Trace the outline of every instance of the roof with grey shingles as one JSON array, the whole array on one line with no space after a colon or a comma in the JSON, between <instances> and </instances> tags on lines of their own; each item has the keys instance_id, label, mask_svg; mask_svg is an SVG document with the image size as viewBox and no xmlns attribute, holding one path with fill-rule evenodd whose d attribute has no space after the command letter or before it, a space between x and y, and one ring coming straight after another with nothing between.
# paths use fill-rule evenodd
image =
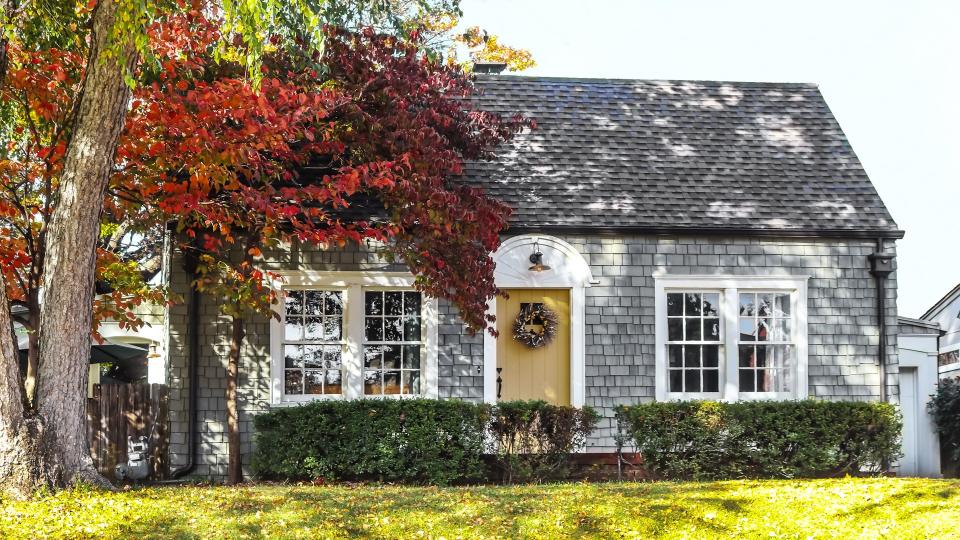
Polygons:
<instances>
[{"instance_id":1,"label":"roof with grey shingles","mask_svg":"<svg viewBox=\"0 0 960 540\"><path fill-rule=\"evenodd\" d=\"M469 179L515 209L512 225L519 228L688 229L726 229L747 231L898 233L897 227L815 84L585 79L479 75L479 107L509 116L519 112L537 123L498 150L496 161L467 164Z\"/></svg>"}]
</instances>

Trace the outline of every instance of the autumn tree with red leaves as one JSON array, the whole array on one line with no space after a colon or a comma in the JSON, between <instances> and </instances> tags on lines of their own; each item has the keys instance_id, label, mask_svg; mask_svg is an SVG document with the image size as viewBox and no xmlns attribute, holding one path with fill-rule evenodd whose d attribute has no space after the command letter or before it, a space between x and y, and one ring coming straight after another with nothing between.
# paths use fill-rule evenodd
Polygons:
<instances>
[{"instance_id":1,"label":"autumn tree with red leaves","mask_svg":"<svg viewBox=\"0 0 960 540\"><path fill-rule=\"evenodd\" d=\"M416 41L418 22L429 18L431 9L456 9L457 0L378 4L338 0L325 3L323 13L275 1L226 3L225 18L207 22L199 13L217 13L204 1L130 3L99 0L80 10L44 0L4 0L0 38L0 85L5 99L0 108L0 130L10 137L0 158L4 197L0 204L0 327L10 327L10 302L27 306L31 343L26 380L21 384L15 339L0 332L0 487L16 496L82 481L107 485L91 466L83 423L86 356L98 316L139 324L131 310L139 301L165 301L164 292L147 286L145 278L157 260L155 239L166 223L174 222L183 247L196 262L196 289L228 299L226 311L235 317L234 348L230 359L232 436L236 435L236 370L245 316L268 312L274 295L256 264L261 249L289 241L338 246L370 239L383 243L386 255L405 261L418 276L418 287L427 293L454 300L473 329L484 328L484 300L494 293L489 256L505 223L506 208L453 181L464 159L482 158L520 125L469 109L470 80L454 65L441 68L436 51ZM384 20L397 37L332 29L320 35L297 25L316 20L349 23ZM274 45L263 39L257 21L281 28ZM161 4L174 8L174 15L146 25ZM400 17L366 9L394 9L430 8ZM332 42L323 57L309 54L319 39ZM109 296L94 297L94 283L102 283ZM38 306L39 288L45 289L44 302Z\"/></svg>"},{"instance_id":2,"label":"autumn tree with red leaves","mask_svg":"<svg viewBox=\"0 0 960 540\"><path fill-rule=\"evenodd\" d=\"M75 52L53 48L27 52L15 46L9 53L14 65L7 75L6 83L0 90L0 98L21 112L25 124L16 129L20 137L7 141L0 164L0 236L4 241L0 246L0 269L7 284L6 295L11 305L21 307L17 320L27 330L28 350L24 385L27 401L33 403L39 363L40 295L45 260L46 238L62 171L74 95L78 92L83 69L82 57ZM95 325L106 318L135 330L144 324L135 313L136 307L145 302L163 303L167 298L162 288L148 285L147 280L159 269L160 257L156 239L149 229L134 225L133 221L119 222L106 215L101 225L102 236L97 248L97 280L103 293L94 300L93 318ZM131 235L138 235L137 246L132 249L128 241Z\"/></svg>"},{"instance_id":3,"label":"autumn tree with red leaves","mask_svg":"<svg viewBox=\"0 0 960 540\"><path fill-rule=\"evenodd\" d=\"M191 35L192 53L185 62L180 54L167 55L157 81L135 93L133 113L120 145L119 158L125 170L113 180L114 212L151 210L154 221L176 223L181 249L195 263L195 287L222 300L222 310L234 319L228 366L227 411L231 482L240 480L239 437L236 397L239 356L245 334L244 321L252 314L272 315L273 279L256 265L262 249L297 243L335 248L371 240L382 246L384 256L404 262L417 277L416 287L427 294L452 300L473 330L487 328L486 302L497 293L490 254L496 249L510 209L459 182L465 159L483 159L524 125L519 119L506 120L471 108L472 81L460 68L431 61L416 44L368 30L358 33L328 28L322 73L293 69L283 57L266 56L260 92L254 92L238 66L202 62L219 38L216 27L197 13L172 25L156 28L156 44L172 43L178 36ZM188 44L178 44L169 51L178 51Z\"/></svg>"}]
</instances>

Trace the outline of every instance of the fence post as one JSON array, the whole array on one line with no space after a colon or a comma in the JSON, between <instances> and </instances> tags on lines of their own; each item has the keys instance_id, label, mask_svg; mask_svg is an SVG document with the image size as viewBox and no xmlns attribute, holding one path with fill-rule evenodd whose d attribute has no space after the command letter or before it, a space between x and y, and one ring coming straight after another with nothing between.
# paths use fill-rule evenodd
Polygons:
<instances>
[{"instance_id":1,"label":"fence post","mask_svg":"<svg viewBox=\"0 0 960 540\"><path fill-rule=\"evenodd\" d=\"M151 424L149 447L150 449L151 477L156 480L166 479L167 473L167 431L166 427L168 407L167 386L159 384L150 384Z\"/></svg>"}]
</instances>

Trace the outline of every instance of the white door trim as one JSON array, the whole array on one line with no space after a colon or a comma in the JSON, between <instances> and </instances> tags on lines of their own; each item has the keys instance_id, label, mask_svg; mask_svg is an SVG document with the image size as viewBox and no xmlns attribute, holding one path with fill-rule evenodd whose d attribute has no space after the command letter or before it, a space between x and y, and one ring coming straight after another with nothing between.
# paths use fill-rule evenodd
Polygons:
<instances>
[{"instance_id":1,"label":"white door trim","mask_svg":"<svg viewBox=\"0 0 960 540\"><path fill-rule=\"evenodd\" d=\"M568 289L570 298L570 392L571 406L582 407L585 403L585 289L595 282L588 263L576 249L561 239L545 235L522 235L505 240L493 256L495 264L495 284L502 289L537 289ZM510 339L508 332L501 332L500 338L495 338L485 331L483 348L484 356L484 401L491 404L497 402L497 339ZM528 270L530 264L527 260L536 241L544 255L543 262L552 268L544 272L533 272ZM497 298L488 302L487 313L495 316L497 309Z\"/></svg>"}]
</instances>

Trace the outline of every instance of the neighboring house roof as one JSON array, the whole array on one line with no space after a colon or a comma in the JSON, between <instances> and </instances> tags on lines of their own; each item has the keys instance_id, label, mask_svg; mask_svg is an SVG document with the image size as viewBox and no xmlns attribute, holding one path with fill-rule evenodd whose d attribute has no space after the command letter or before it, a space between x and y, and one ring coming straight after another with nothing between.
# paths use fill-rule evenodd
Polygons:
<instances>
[{"instance_id":1,"label":"neighboring house roof","mask_svg":"<svg viewBox=\"0 0 960 540\"><path fill-rule=\"evenodd\" d=\"M752 233L853 235L898 237L902 236L815 84L588 79L479 75L476 83L483 93L477 99L480 108L508 115L520 113L537 122L499 150L497 161L468 163L467 178L515 209L511 227L532 230L571 229L733 231Z\"/></svg>"},{"instance_id":2,"label":"neighboring house roof","mask_svg":"<svg viewBox=\"0 0 960 540\"><path fill-rule=\"evenodd\" d=\"M952 303L960 294L960 283L939 300L919 318L921 319L928 320L939 314L939 312Z\"/></svg>"},{"instance_id":3,"label":"neighboring house roof","mask_svg":"<svg viewBox=\"0 0 960 540\"><path fill-rule=\"evenodd\" d=\"M898 318L899 333L902 335L907 334L926 334L939 336L942 332L939 324L917 319L900 316Z\"/></svg>"}]
</instances>

